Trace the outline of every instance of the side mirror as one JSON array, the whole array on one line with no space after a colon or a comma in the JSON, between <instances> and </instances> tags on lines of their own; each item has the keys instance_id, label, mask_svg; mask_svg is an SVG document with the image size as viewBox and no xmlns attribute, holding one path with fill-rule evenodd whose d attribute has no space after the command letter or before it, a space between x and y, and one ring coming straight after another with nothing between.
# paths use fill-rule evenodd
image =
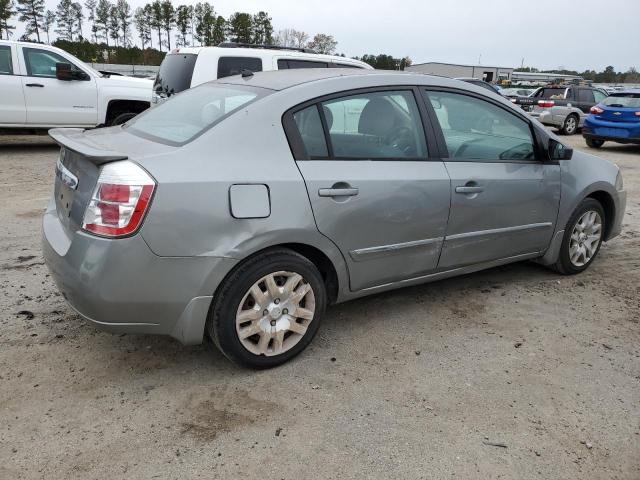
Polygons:
<instances>
[{"instance_id":1,"label":"side mirror","mask_svg":"<svg viewBox=\"0 0 640 480\"><path fill-rule=\"evenodd\" d=\"M58 62L56 65L56 77L58 80L69 81L73 80L74 78L71 64L62 62Z\"/></svg>"},{"instance_id":2,"label":"side mirror","mask_svg":"<svg viewBox=\"0 0 640 480\"><path fill-rule=\"evenodd\" d=\"M553 139L549 139L549 146L548 150L550 160L571 160L573 153L573 149Z\"/></svg>"}]
</instances>

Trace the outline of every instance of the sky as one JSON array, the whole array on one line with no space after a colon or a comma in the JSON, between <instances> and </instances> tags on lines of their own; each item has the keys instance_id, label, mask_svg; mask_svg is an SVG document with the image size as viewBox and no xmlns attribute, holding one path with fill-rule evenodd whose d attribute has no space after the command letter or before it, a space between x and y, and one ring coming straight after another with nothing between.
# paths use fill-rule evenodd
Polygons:
<instances>
[{"instance_id":1,"label":"sky","mask_svg":"<svg viewBox=\"0 0 640 480\"><path fill-rule=\"evenodd\" d=\"M625 71L632 66L640 70L640 0L525 0L520 2L503 0L273 0L211 0L216 12L226 18L235 11L254 13L263 10L270 14L275 29L294 28L311 34L329 33L338 41L337 52L352 56L383 53L398 57L409 56L415 64L432 61L510 67L528 66L544 69L564 68L581 71L588 69L602 70L610 64L618 71ZM129 0L132 10L148 2L144 0ZM194 4L197 0L173 0L174 5ZM54 9L57 0L46 0L47 8Z\"/></svg>"}]
</instances>

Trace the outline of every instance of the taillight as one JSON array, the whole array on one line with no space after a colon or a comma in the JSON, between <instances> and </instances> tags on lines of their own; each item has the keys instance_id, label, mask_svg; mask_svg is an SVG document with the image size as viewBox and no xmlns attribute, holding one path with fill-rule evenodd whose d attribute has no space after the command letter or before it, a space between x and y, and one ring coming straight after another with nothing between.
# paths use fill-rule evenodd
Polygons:
<instances>
[{"instance_id":1,"label":"taillight","mask_svg":"<svg viewBox=\"0 0 640 480\"><path fill-rule=\"evenodd\" d=\"M544 108L550 108L554 106L555 104L556 103L552 100L539 100L538 102L538 106Z\"/></svg>"},{"instance_id":2,"label":"taillight","mask_svg":"<svg viewBox=\"0 0 640 480\"><path fill-rule=\"evenodd\" d=\"M121 161L107 164L102 168L90 202L86 209L83 221L83 230L98 235L108 237L120 237L132 234L139 228L147 211L156 183L148 173L136 164L129 161Z\"/></svg>"},{"instance_id":3,"label":"taillight","mask_svg":"<svg viewBox=\"0 0 640 480\"><path fill-rule=\"evenodd\" d=\"M594 106L590 108L590 113L598 115L603 113L605 111L597 106Z\"/></svg>"},{"instance_id":4,"label":"taillight","mask_svg":"<svg viewBox=\"0 0 640 480\"><path fill-rule=\"evenodd\" d=\"M637 117L640 117L640 111L637 111L633 114Z\"/></svg>"}]
</instances>

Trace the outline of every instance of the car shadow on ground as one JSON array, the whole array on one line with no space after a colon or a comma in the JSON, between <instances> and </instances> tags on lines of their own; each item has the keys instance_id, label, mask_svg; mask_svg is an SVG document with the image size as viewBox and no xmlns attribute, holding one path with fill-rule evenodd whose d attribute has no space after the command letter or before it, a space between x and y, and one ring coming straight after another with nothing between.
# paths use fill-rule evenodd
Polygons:
<instances>
[{"instance_id":1,"label":"car shadow on ground","mask_svg":"<svg viewBox=\"0 0 640 480\"><path fill-rule=\"evenodd\" d=\"M535 285L558 281L561 277L544 267L532 262L520 262L426 284L402 288L365 297L329 307L325 315L319 334L301 356L286 365L301 361L311 361L321 353L323 346L344 343L344 339L338 337L343 334L344 322L359 322L347 326L359 329L380 328L380 312L394 305L393 315L411 315L417 311L428 315L434 302L450 304L454 317L458 311L455 305L463 305L468 308L478 307L476 294L485 296L492 292L500 296L499 291L514 285ZM105 333L94 330L90 335L96 340L94 354L107 357L110 374L115 376L166 370L204 372L218 381L224 379L232 381L232 377L244 378L252 375L255 371L236 366L226 359L208 337L202 344L195 346L185 346L170 337L147 335L123 335ZM475 326L482 316L469 316L461 311L458 320L465 326ZM415 324L416 332L425 325ZM377 312L374 317L366 312ZM90 324L86 329L95 329ZM471 296L475 296L475 303Z\"/></svg>"}]
</instances>

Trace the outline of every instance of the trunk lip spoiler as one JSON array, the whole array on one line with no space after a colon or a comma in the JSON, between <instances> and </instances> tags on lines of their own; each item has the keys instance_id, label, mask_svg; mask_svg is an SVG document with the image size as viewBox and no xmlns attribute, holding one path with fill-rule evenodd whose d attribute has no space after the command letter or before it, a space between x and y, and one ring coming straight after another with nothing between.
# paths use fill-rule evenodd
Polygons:
<instances>
[{"instance_id":1,"label":"trunk lip spoiler","mask_svg":"<svg viewBox=\"0 0 640 480\"><path fill-rule=\"evenodd\" d=\"M92 142L84 135L85 129L79 128L55 128L48 131L49 136L62 147L80 154L92 163L98 166L107 163L116 161L127 160L129 156L116 151L109 150Z\"/></svg>"}]
</instances>

